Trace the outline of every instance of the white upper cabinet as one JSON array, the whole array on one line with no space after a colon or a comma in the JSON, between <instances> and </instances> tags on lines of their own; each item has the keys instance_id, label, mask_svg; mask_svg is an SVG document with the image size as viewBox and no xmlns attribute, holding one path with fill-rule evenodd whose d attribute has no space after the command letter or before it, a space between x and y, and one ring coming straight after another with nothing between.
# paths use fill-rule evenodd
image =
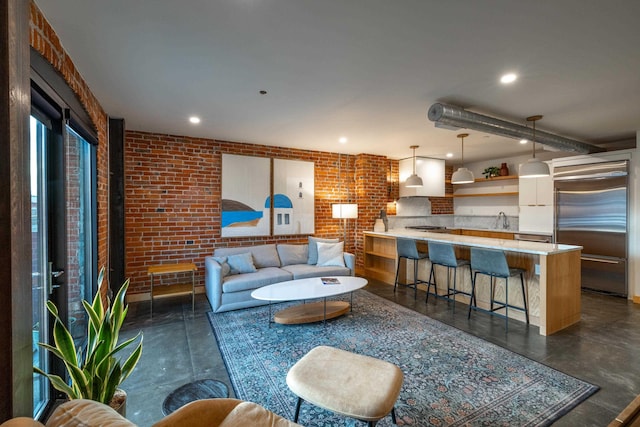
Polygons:
<instances>
[{"instance_id":1,"label":"white upper cabinet","mask_svg":"<svg viewBox=\"0 0 640 427\"><path fill-rule=\"evenodd\" d=\"M418 176L422 178L423 186L416 188L407 188L405 185L406 180L413 172L413 158L404 159L399 161L399 172L400 184L399 191L400 197L424 196L437 197L444 197L445 193L445 160L420 157L416 157L416 172Z\"/></svg>"},{"instance_id":2,"label":"white upper cabinet","mask_svg":"<svg viewBox=\"0 0 640 427\"><path fill-rule=\"evenodd\" d=\"M547 177L535 178L523 178L519 179L519 206L553 206L554 202L553 198L553 179L552 175Z\"/></svg>"},{"instance_id":3,"label":"white upper cabinet","mask_svg":"<svg viewBox=\"0 0 640 427\"><path fill-rule=\"evenodd\" d=\"M548 234L553 234L554 206L553 175L547 177L535 178L519 178L519 230L522 232L536 232Z\"/></svg>"}]
</instances>

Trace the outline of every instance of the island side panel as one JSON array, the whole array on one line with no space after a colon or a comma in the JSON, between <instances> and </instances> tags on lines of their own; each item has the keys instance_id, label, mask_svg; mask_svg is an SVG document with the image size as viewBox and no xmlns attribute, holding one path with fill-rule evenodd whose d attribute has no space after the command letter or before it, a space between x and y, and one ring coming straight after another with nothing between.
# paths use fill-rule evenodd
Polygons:
<instances>
[{"instance_id":1,"label":"island side panel","mask_svg":"<svg viewBox=\"0 0 640 427\"><path fill-rule=\"evenodd\" d=\"M581 315L581 263L580 259L581 251L577 250L566 252L546 255L540 257L540 288L541 296L540 335L550 335L580 321Z\"/></svg>"}]
</instances>

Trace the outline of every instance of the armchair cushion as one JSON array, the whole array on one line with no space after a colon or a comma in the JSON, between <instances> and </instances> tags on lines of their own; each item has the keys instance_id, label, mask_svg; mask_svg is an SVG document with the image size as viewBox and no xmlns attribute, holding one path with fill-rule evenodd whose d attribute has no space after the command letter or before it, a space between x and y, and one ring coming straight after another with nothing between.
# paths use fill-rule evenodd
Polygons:
<instances>
[{"instance_id":1,"label":"armchair cushion","mask_svg":"<svg viewBox=\"0 0 640 427\"><path fill-rule=\"evenodd\" d=\"M257 404L230 398L197 400L186 405L156 423L152 427L226 427L241 426L264 427L295 427L300 425L287 420Z\"/></svg>"},{"instance_id":2,"label":"armchair cushion","mask_svg":"<svg viewBox=\"0 0 640 427\"><path fill-rule=\"evenodd\" d=\"M121 427L135 427L135 424L123 417L110 407L104 404L95 401L83 399L74 399L66 402L56 408L46 424L47 427L71 427L98 426Z\"/></svg>"},{"instance_id":3,"label":"armchair cushion","mask_svg":"<svg viewBox=\"0 0 640 427\"><path fill-rule=\"evenodd\" d=\"M6 421L1 424L0 423L0 427L45 427L43 424L31 418L25 417L18 417Z\"/></svg>"}]
</instances>

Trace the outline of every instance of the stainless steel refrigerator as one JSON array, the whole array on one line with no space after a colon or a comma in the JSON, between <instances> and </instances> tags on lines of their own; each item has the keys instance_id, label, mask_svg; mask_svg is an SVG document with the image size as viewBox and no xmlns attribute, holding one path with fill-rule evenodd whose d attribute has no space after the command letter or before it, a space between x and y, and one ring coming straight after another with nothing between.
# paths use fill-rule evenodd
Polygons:
<instances>
[{"instance_id":1,"label":"stainless steel refrigerator","mask_svg":"<svg viewBox=\"0 0 640 427\"><path fill-rule=\"evenodd\" d=\"M570 244L583 246L582 257L582 287L614 295L627 296L627 244L628 190L628 161L618 161L584 165L560 167L554 169L555 205L556 209L554 237L556 243Z\"/></svg>"}]
</instances>

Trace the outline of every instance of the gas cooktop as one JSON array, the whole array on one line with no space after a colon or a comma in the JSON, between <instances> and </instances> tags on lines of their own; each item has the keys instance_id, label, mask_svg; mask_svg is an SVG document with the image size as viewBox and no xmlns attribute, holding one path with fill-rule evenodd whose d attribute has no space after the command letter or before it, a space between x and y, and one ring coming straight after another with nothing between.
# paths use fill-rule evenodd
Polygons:
<instances>
[{"instance_id":1,"label":"gas cooktop","mask_svg":"<svg viewBox=\"0 0 640 427\"><path fill-rule=\"evenodd\" d=\"M417 225L415 226L407 226L404 228L408 229L421 230L426 231L439 230L443 230L446 228L441 226L427 225Z\"/></svg>"}]
</instances>

